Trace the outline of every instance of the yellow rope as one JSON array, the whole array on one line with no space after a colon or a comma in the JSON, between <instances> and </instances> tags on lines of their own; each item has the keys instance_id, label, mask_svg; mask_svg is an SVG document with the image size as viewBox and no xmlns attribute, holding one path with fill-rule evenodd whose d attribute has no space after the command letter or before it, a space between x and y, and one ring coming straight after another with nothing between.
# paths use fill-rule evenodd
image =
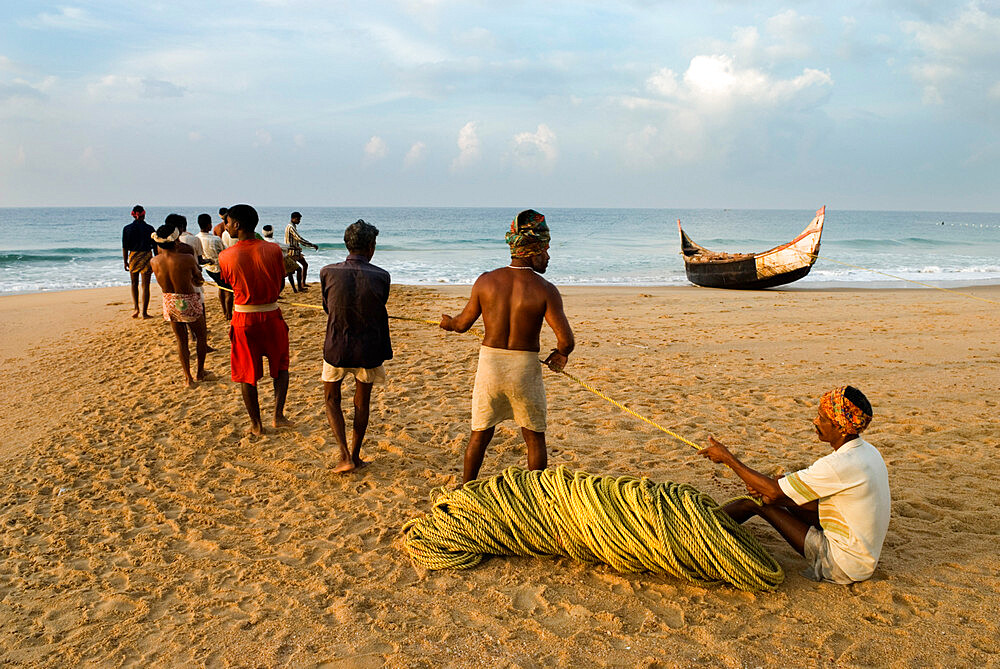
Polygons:
<instances>
[{"instance_id":1,"label":"yellow rope","mask_svg":"<svg viewBox=\"0 0 1000 669\"><path fill-rule=\"evenodd\" d=\"M528 472L512 466L498 476L470 482L455 490L436 490L430 515L411 520L403 527L406 549L415 562L429 569L463 569L473 567L490 555L544 556L562 555L587 563L604 563L623 573L648 572L666 574L696 582L725 582L745 591L775 590L784 580L782 568L748 531L735 521L709 496L686 484L654 483L646 478L596 476L560 468Z\"/></svg>"},{"instance_id":2,"label":"yellow rope","mask_svg":"<svg viewBox=\"0 0 1000 669\"><path fill-rule=\"evenodd\" d=\"M700 449L700 446L650 419L645 417L619 402L615 400L563 369L560 373L574 381L587 390L605 400L621 410L686 444L696 449ZM439 321L411 317L395 316L389 315L390 319L409 321L439 326ZM293 302L281 302L285 304L314 309L323 309L320 306ZM483 332L473 328L467 331L481 339L484 337ZM211 284L222 290L232 291L215 284ZM544 364L543 360L539 360L540 364Z\"/></svg>"}]
</instances>

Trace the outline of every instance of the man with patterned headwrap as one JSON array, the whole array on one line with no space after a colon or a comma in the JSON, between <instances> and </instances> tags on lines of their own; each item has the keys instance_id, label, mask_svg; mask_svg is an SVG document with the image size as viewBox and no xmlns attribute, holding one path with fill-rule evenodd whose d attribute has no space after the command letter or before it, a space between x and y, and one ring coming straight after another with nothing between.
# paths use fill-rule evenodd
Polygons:
<instances>
[{"instance_id":1,"label":"man with patterned headwrap","mask_svg":"<svg viewBox=\"0 0 1000 669\"><path fill-rule=\"evenodd\" d=\"M876 567L889 523L891 500L886 466L878 450L858 435L868 427L873 415L871 404L861 391L846 385L823 394L814 424L819 440L830 444L834 452L821 458L805 469L777 478L768 476L746 466L721 443L709 436L710 446L700 451L701 455L730 467L743 481L752 494L762 499L763 505L744 499L727 504L724 510L741 524L756 514L771 524L810 563L802 574L813 580L847 584L868 579Z\"/></svg>"},{"instance_id":2,"label":"man with patterned headwrap","mask_svg":"<svg viewBox=\"0 0 1000 669\"><path fill-rule=\"evenodd\" d=\"M496 425L511 418L520 426L527 447L528 469L545 469L547 462L545 440L546 418L546 400L538 356L542 323L547 322L555 334L557 345L544 361L552 370L562 371L575 345L573 334L563 309L561 296L554 285L542 278L548 264L549 230L543 215L531 209L517 214L506 237L511 257L510 265L483 274L475 281L468 304L458 316L443 315L439 326L448 331L466 332L482 314L485 333L479 357L473 392L471 434L464 458L464 482L477 477Z\"/></svg>"}]
</instances>

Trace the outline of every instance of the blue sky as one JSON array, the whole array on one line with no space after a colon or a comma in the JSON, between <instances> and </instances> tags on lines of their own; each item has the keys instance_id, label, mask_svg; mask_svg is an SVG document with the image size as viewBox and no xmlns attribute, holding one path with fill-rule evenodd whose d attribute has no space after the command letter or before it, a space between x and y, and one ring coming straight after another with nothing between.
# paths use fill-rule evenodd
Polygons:
<instances>
[{"instance_id":1,"label":"blue sky","mask_svg":"<svg viewBox=\"0 0 1000 669\"><path fill-rule=\"evenodd\" d=\"M254 203L262 205L688 207L884 209L996 211L1000 168L1000 2L740 2L694 3L648 0L630 2L447 0L345 2L298 0L136 2L116 0L58 2L7 0L0 5L0 206Z\"/></svg>"}]
</instances>

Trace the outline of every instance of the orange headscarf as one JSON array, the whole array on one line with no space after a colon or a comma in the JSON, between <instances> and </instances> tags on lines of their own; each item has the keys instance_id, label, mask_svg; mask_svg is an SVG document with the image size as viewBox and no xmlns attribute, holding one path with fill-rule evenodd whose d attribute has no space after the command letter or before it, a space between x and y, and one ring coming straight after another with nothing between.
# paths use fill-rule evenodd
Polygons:
<instances>
[{"instance_id":1,"label":"orange headscarf","mask_svg":"<svg viewBox=\"0 0 1000 669\"><path fill-rule=\"evenodd\" d=\"M835 424L853 434L859 434L867 428L872 419L872 415L866 413L844 396L847 385L827 392L821 397L820 407Z\"/></svg>"}]
</instances>

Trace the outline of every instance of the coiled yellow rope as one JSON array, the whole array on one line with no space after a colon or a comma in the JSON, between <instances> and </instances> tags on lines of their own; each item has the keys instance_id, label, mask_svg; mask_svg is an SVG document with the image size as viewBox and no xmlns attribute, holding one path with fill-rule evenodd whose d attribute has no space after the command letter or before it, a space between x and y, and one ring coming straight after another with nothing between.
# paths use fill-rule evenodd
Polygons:
<instances>
[{"instance_id":1,"label":"coiled yellow rope","mask_svg":"<svg viewBox=\"0 0 1000 669\"><path fill-rule=\"evenodd\" d=\"M745 591L772 591L784 581L781 567L748 531L726 514L712 498L687 484L655 483L646 478L595 476L561 467L531 472L512 467L492 478L472 481L455 490L437 490L430 515L409 521L403 528L407 552L415 562L430 569L463 569L473 567L490 555L563 555L587 563L602 562L623 573L647 572L668 574L696 582L725 582Z\"/></svg>"}]
</instances>

